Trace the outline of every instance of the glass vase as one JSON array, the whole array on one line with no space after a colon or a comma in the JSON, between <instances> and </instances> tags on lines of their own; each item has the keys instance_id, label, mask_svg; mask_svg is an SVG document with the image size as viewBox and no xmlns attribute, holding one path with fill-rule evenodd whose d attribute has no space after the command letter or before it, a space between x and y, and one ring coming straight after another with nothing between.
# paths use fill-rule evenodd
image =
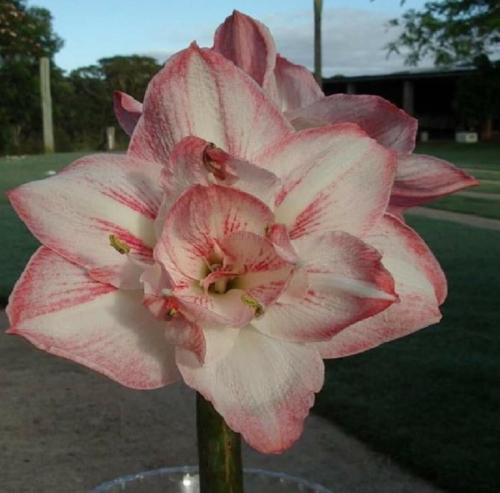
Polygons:
<instances>
[{"instance_id":1,"label":"glass vase","mask_svg":"<svg viewBox=\"0 0 500 493\"><path fill-rule=\"evenodd\" d=\"M180 467L169 467L137 473L120 477L102 484L93 489L88 493L116 493L120 492L137 493L199 493L198 467L194 466L182 466ZM245 493L333 493L332 491L318 484L283 473L267 471L262 469L244 468L244 477Z\"/></svg>"}]
</instances>

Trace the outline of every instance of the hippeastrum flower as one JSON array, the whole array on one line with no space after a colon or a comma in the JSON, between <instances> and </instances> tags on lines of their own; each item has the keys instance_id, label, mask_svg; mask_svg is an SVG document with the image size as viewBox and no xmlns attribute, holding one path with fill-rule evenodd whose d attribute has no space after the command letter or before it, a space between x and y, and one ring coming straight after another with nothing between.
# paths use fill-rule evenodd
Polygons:
<instances>
[{"instance_id":1,"label":"hippeastrum flower","mask_svg":"<svg viewBox=\"0 0 500 493\"><path fill-rule=\"evenodd\" d=\"M321 89L307 69L291 63L277 53L274 41L268 29L260 22L235 10L216 31L213 48L251 75L276 102L296 129L353 121L381 144L398 152L398 167L390 203L392 211L398 213L409 207L419 205L479 183L475 179L462 170L443 160L431 156L413 154L418 125L418 121L379 96L336 94L325 97Z\"/></svg>"},{"instance_id":2,"label":"hippeastrum flower","mask_svg":"<svg viewBox=\"0 0 500 493\"><path fill-rule=\"evenodd\" d=\"M8 194L13 207L43 246L35 253L15 287L9 303L10 334L20 334L45 351L77 361L129 387L139 389L159 388L181 378L210 401L230 426L261 452L282 452L300 436L304 421L323 382L323 357L339 356L360 351L436 322L447 285L438 264L419 236L400 220L386 213L396 170L397 153L381 145L358 126L347 122L296 131L270 98L252 78L215 50L201 50L195 44L171 58L149 84L142 109L126 96L116 95L119 118L134 127L127 155L96 155L81 159L53 177L23 185Z\"/></svg>"},{"instance_id":3,"label":"hippeastrum flower","mask_svg":"<svg viewBox=\"0 0 500 493\"><path fill-rule=\"evenodd\" d=\"M215 33L213 49L232 61L252 77L274 101L296 129L301 129L335 123L352 122L360 126L365 132L384 146L398 153L398 167L390 202L390 211L399 215L407 208L423 204L473 185L477 185L478 181L464 171L441 159L426 155L414 154L418 121L386 100L378 96L339 94L325 96L312 75L305 67L292 63L277 53L274 41L267 27L258 21L235 10L219 27ZM129 134L135 111L141 104L122 94L122 104L117 105L117 114L122 126Z\"/></svg>"}]
</instances>

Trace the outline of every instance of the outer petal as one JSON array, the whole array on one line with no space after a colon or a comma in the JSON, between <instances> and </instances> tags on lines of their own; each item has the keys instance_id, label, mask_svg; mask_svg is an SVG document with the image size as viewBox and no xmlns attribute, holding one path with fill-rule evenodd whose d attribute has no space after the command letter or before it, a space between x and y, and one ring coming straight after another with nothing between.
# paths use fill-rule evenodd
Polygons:
<instances>
[{"instance_id":1,"label":"outer petal","mask_svg":"<svg viewBox=\"0 0 500 493\"><path fill-rule=\"evenodd\" d=\"M371 137L375 139L384 146L402 153L410 153L414 148L418 123L415 119L380 96L336 94L324 98L306 107L288 113L287 116L296 129L320 126L325 124L349 122L357 124Z\"/></svg>"},{"instance_id":2,"label":"outer petal","mask_svg":"<svg viewBox=\"0 0 500 493\"><path fill-rule=\"evenodd\" d=\"M205 359L206 345L203 330L196 324L185 319L182 315L179 314L165 324L165 332L166 340L173 345L180 347L193 353L202 365Z\"/></svg>"},{"instance_id":3,"label":"outer petal","mask_svg":"<svg viewBox=\"0 0 500 493\"><path fill-rule=\"evenodd\" d=\"M446 298L446 280L438 263L422 239L410 228L393 216L387 215L365 240L383 253L383 263L395 279L395 287L400 299L399 301L380 314L352 325L333 337L330 341L319 343L318 347L323 357L339 357L360 352L438 322L441 317L438 307Z\"/></svg>"},{"instance_id":4,"label":"outer petal","mask_svg":"<svg viewBox=\"0 0 500 493\"><path fill-rule=\"evenodd\" d=\"M11 294L7 311L11 325L9 333L23 336L39 348L56 355L73 360L105 375L128 387L140 389L150 389L164 386L178 379L173 348L165 342L163 327L141 304L141 299L131 293L122 292L109 285L99 283L89 278L83 269L69 262L45 247L41 247L34 255Z\"/></svg>"},{"instance_id":5,"label":"outer petal","mask_svg":"<svg viewBox=\"0 0 500 493\"><path fill-rule=\"evenodd\" d=\"M480 184L477 180L464 171L441 159L425 155L414 154L406 156L401 156L398 161L396 178L391 196L390 205L399 209L403 209L422 204L452 193L467 187Z\"/></svg>"},{"instance_id":6,"label":"outer petal","mask_svg":"<svg viewBox=\"0 0 500 493\"><path fill-rule=\"evenodd\" d=\"M324 94L320 87L309 70L302 66L291 63L284 57L277 55L275 71L274 72L279 104L282 111L291 111L308 106L318 100L324 97Z\"/></svg>"},{"instance_id":7,"label":"outer petal","mask_svg":"<svg viewBox=\"0 0 500 493\"><path fill-rule=\"evenodd\" d=\"M187 136L194 135L213 143L235 157L252 161L252 157L263 147L269 145L290 131L291 127L281 113L266 96L254 81L231 62L213 50L199 49L194 43L190 48L169 59L165 66L151 81L145 96L143 116L138 123L129 147L129 154L165 163L174 145Z\"/></svg>"},{"instance_id":8,"label":"outer petal","mask_svg":"<svg viewBox=\"0 0 500 493\"><path fill-rule=\"evenodd\" d=\"M345 233L338 232L327 234L321 237L294 242L301 258L302 269L306 272L308 285L304 293L289 292L266 310L263 316L252 322L261 332L280 338L304 342L309 341L327 340L346 326L376 314L390 306L396 299L393 279L380 263L381 256L376 250L354 237ZM290 289L296 289L293 282Z\"/></svg>"},{"instance_id":9,"label":"outer petal","mask_svg":"<svg viewBox=\"0 0 500 493\"><path fill-rule=\"evenodd\" d=\"M259 333L250 326L240 330L230 350L214 361L208 359L204 366L200 365L192 355L182 350L177 350L177 362L184 380L187 384L200 392L211 402L233 430L240 433L251 446L264 453L281 453L292 445L299 437L303 429L303 422L314 402L314 393L319 391L323 382L323 363L316 350L308 346L273 339ZM207 354L212 350L207 348Z\"/></svg>"},{"instance_id":10,"label":"outer petal","mask_svg":"<svg viewBox=\"0 0 500 493\"><path fill-rule=\"evenodd\" d=\"M162 184L166 194L166 208L170 208L175 201L186 189L195 184L208 185L215 183L225 186L231 186L248 193L271 205L280 184L279 179L271 172L245 161L234 158L220 149L211 147L211 144L202 139L195 137L185 137L173 150L167 164L162 171Z\"/></svg>"},{"instance_id":11,"label":"outer petal","mask_svg":"<svg viewBox=\"0 0 500 493\"><path fill-rule=\"evenodd\" d=\"M153 222L158 210L161 198L161 190L159 186L160 169L157 165L119 155L96 155L83 158L53 177L23 185L9 193L9 198L15 210L31 231L42 243L69 260L89 270L94 277L100 281L127 288L138 288L141 265L130 261L130 256L141 262L150 262L155 240ZM114 235L130 247L130 255L122 255L110 246L109 235Z\"/></svg>"},{"instance_id":12,"label":"outer petal","mask_svg":"<svg viewBox=\"0 0 500 493\"><path fill-rule=\"evenodd\" d=\"M127 135L132 135L134 129L142 113L143 107L142 103L136 100L132 96L120 91L115 91L113 94L113 104L115 115L120 125Z\"/></svg>"},{"instance_id":13,"label":"outer petal","mask_svg":"<svg viewBox=\"0 0 500 493\"><path fill-rule=\"evenodd\" d=\"M216 185L205 187L197 185L191 188L178 199L168 214L166 218L162 234L155 249L155 258L163 264L171 275L177 270L187 277L196 280L202 279L206 274L206 262L215 247L214 240L220 240L232 233L239 231L245 231L263 236L267 226L273 222L273 214L266 205L250 195L237 190Z\"/></svg>"},{"instance_id":14,"label":"outer petal","mask_svg":"<svg viewBox=\"0 0 500 493\"><path fill-rule=\"evenodd\" d=\"M268 28L260 22L235 10L218 28L215 34L213 49L231 61L252 77L259 85L265 87L267 82L272 78L276 59L276 51L274 41Z\"/></svg>"},{"instance_id":15,"label":"outer petal","mask_svg":"<svg viewBox=\"0 0 500 493\"><path fill-rule=\"evenodd\" d=\"M282 179L283 187L276 200L276 221L285 224L289 229L292 240L307 234L339 230L358 236L367 232L382 216L387 206L395 174L396 160L395 154L379 145L355 125L349 124L340 124L300 131L284 139L279 143L256 158L256 163L272 171Z\"/></svg>"}]
</instances>

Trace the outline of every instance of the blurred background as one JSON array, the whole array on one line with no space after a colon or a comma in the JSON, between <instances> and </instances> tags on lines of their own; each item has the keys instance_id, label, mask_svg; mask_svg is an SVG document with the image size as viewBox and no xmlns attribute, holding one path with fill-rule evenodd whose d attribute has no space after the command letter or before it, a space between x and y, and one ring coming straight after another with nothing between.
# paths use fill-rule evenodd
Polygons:
<instances>
[{"instance_id":1,"label":"blurred background","mask_svg":"<svg viewBox=\"0 0 500 493\"><path fill-rule=\"evenodd\" d=\"M202 46L211 46L214 30L234 8L263 21L272 31L280 54L313 70L326 93L376 94L384 97L419 119L418 152L438 156L468 170L482 181L479 186L413 210L406 219L431 245L448 277L450 294L443 308L442 323L358 356L328 362L325 387L318 397L314 413L377 453L379 470L397 463L409 481L354 486L337 469L334 478L302 465L302 474L320 478L335 491L493 493L500 491L500 331L500 6L497 0L461 0L425 1L373 0L201 1L119 0L72 2L64 0L0 0L0 229L3 233L0 254L0 304L4 307L13 286L37 244L10 207L3 192L24 182L49 176L79 157L92 151L122 151L129 141L114 119L111 93L121 89L142 102L147 83L170 55L195 40ZM9 465L1 471L0 491L80 491L114 475L168 464L163 426L158 406L168 406L168 398L153 392L138 396L77 367L42 354L10 338L0 337L0 463ZM323 443L322 469L336 469L336 460L359 461L362 475L373 456L355 456L349 445ZM314 6L322 29L321 44L315 44ZM344 459L327 455L337 446L345 453ZM302 450L302 461L315 457ZM148 446L137 445L148 434ZM278 466L287 469L286 456ZM30 482L40 476L38 485Z\"/></svg>"}]
</instances>

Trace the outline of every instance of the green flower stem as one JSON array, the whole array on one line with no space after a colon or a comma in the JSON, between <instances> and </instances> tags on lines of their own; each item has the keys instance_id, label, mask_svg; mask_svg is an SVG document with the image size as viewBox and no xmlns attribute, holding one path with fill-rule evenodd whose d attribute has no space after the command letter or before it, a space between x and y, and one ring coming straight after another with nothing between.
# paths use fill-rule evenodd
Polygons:
<instances>
[{"instance_id":1,"label":"green flower stem","mask_svg":"<svg viewBox=\"0 0 500 493\"><path fill-rule=\"evenodd\" d=\"M241 449L241 440L240 435L232 431L210 403L197 392L197 427L200 485L200 493L243 493L243 483Z\"/></svg>"}]
</instances>

